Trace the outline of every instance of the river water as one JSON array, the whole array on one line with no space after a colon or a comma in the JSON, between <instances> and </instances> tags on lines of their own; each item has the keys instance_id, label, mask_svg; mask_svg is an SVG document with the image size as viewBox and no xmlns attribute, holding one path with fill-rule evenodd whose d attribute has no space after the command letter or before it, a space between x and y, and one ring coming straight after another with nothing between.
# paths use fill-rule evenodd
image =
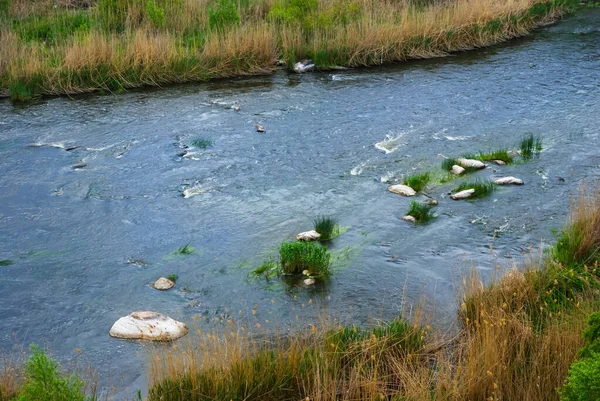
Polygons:
<instances>
[{"instance_id":1,"label":"river water","mask_svg":"<svg viewBox=\"0 0 600 401\"><path fill-rule=\"evenodd\" d=\"M135 310L157 310L201 329L210 329L216 319L236 318L265 330L308 324L324 314L363 325L375 318L387 319L425 297L433 322L452 322L462 273L475 267L487 278L496 268L522 262L530 251L553 241L552 230L564 226L570 198L582 183L594 183L600 174L600 10L588 10L520 41L445 58L376 68L297 75L280 72L270 76L129 92L123 95L49 99L23 108L0 101L0 259L12 259L14 264L0 267L0 348L7 353L17 344L42 343L62 362L80 359L97 367L102 385L114 385L120 393L145 387L144 353L141 344L109 338L111 323ZM513 175L526 181L523 187L501 188L489 198L473 202L451 202L447 194L455 183L434 186L428 194L439 200L438 217L431 225L416 227L400 220L411 200L387 192L387 186L409 173L439 169L442 157L517 145L527 132L543 138L544 152L529 162L477 172L479 178ZM317 215L334 215L348 231L332 242L336 268L329 284L312 289L290 287L278 280L255 279L248 273L276 252L278 244L309 228ZM192 158L182 158L183 147L199 136L215 142ZM148 286L160 275L178 274L177 288L165 293ZM196 249L193 255L176 257L169 253L188 243ZM188 187L199 188L200 195L185 199L181 192ZM57 144L80 147L71 151L37 144ZM255 123L264 125L266 133L256 133ZM82 161L85 168L71 168Z\"/></svg>"}]
</instances>

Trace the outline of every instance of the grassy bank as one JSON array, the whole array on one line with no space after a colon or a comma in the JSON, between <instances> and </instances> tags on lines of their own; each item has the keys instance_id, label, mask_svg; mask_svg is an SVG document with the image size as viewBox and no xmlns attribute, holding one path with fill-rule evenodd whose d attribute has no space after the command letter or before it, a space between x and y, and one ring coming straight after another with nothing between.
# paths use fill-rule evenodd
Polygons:
<instances>
[{"instance_id":1,"label":"grassy bank","mask_svg":"<svg viewBox=\"0 0 600 401\"><path fill-rule=\"evenodd\" d=\"M40 95L74 94L95 91L119 91L126 88L266 73L273 71L279 61L288 66L301 59L312 58L318 68L376 65L391 61L442 56L449 53L493 44L526 34L539 25L557 19L573 7L573 0L419 0L167 0L0 0L0 93L17 100L27 100Z\"/></svg>"},{"instance_id":2,"label":"grassy bank","mask_svg":"<svg viewBox=\"0 0 600 401\"><path fill-rule=\"evenodd\" d=\"M579 201L573 204L570 222L562 231L555 246L548 250L544 256L520 269L511 269L489 285L484 285L475 273L464 279L464 291L458 310L458 334L450 339L422 323L418 314L408 321L401 318L368 328L322 324L283 337L273 336L258 340L233 322L221 333L198 333L198 339L176 350L162 351L150 356L150 401L241 400L409 400L428 401L435 400L462 401L517 400L540 401L557 400L569 369L583 343L582 335L589 315L600 307L598 291L598 261L600 250L600 192L582 194Z\"/></svg>"}]
</instances>

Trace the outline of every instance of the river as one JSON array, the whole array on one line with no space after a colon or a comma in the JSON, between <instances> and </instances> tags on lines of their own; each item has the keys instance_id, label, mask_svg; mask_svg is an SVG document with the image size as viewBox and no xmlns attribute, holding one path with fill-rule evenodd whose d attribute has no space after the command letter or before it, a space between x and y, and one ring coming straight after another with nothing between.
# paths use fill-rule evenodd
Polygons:
<instances>
[{"instance_id":1,"label":"river","mask_svg":"<svg viewBox=\"0 0 600 401\"><path fill-rule=\"evenodd\" d=\"M108 331L115 320L135 310L156 310L204 330L211 330L215 320L234 318L267 331L311 323L324 314L359 324L392 317L423 299L434 323L444 326L453 320L462 275L474 267L489 279L499 266L518 264L554 240L552 232L565 224L570 199L582 183L594 184L600 173L600 9L590 9L523 39L502 45L440 59L409 62L385 67L294 75L281 71L275 75L133 91L119 95L47 99L27 107L0 101L0 259L12 259L14 264L0 267L0 348L7 354L16 346L35 342L48 347L60 362L91 363L98 371L102 386L115 386L119 394L145 387L144 347L138 343L109 338ZM513 174L526 182L522 187L501 188L490 197L473 202L451 201L447 194L454 184L436 185L428 193L439 201L435 222L417 227L400 220L411 201L388 192L386 187L408 173L440 169L441 157L517 145L528 132L542 136L544 151L527 163L490 168L475 174L482 178ZM336 268L328 284L311 289L290 287L276 278L269 281L252 277L250 271L277 252L277 244L313 227L311 220L319 215L332 215L349 230L332 242ZM183 147L199 136L214 142L192 158L182 158ZM178 274L177 288L165 293L149 286L160 275ZM196 249L194 255L177 257L169 253L188 243ZM185 199L181 192L187 187L199 187L201 194ZM57 144L80 147L71 151L37 144ZM265 133L256 133L255 123L264 125Z\"/></svg>"}]
</instances>

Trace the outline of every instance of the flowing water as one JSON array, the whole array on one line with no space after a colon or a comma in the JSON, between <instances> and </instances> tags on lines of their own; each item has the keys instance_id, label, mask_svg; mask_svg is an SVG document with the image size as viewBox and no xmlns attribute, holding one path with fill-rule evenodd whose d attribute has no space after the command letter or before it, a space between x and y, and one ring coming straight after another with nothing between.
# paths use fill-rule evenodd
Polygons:
<instances>
[{"instance_id":1,"label":"flowing water","mask_svg":"<svg viewBox=\"0 0 600 401\"><path fill-rule=\"evenodd\" d=\"M204 330L213 327L215 319L235 318L264 330L308 324L324 313L363 325L374 318L389 319L424 297L435 322L452 322L461 275L475 266L487 278L496 268L522 262L530 251L553 241L552 230L564 226L570 198L582 183L594 183L600 174L600 10L590 10L510 44L444 58L369 69L297 75L281 72L270 76L130 92L123 95L49 99L23 108L0 101L0 259L12 259L14 264L0 267L0 348L8 353L15 344L42 343L62 362L78 357L98 368L102 385L114 385L119 390L145 388L144 351L140 343L109 338L108 331L115 320L137 310L156 310ZM411 200L387 192L387 186L409 173L439 169L442 157L517 145L527 132L541 135L545 151L527 163L490 168L476 174L481 177L514 175L526 181L523 187L501 188L489 198L473 202L450 201L447 193L456 183L435 186L428 194L439 200L437 221L418 228L400 220ZM336 266L329 284L312 289L290 287L276 278L267 281L251 277L250 270L276 254L278 244L311 227L313 217L333 214L348 231L332 242ZM158 276L178 274L177 288L166 293L149 288ZM190 157L181 157L184 147L200 136L215 142ZM196 249L191 256L176 256L169 253L188 243ZM182 191L194 187L198 195L184 199ZM255 123L264 125L266 132L256 133Z\"/></svg>"}]
</instances>

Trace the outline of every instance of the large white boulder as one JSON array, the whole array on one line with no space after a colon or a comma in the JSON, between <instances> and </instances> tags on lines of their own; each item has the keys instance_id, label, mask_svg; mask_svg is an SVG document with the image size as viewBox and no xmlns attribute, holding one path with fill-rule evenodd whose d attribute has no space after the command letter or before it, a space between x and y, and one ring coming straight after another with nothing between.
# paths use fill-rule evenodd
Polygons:
<instances>
[{"instance_id":1,"label":"large white boulder","mask_svg":"<svg viewBox=\"0 0 600 401\"><path fill-rule=\"evenodd\" d=\"M494 184L499 185L523 185L524 183L522 180L511 176L507 177L504 177L494 180Z\"/></svg>"},{"instance_id":2,"label":"large white boulder","mask_svg":"<svg viewBox=\"0 0 600 401\"><path fill-rule=\"evenodd\" d=\"M127 316L121 318L114 324L110 330L109 335L116 338L135 339L140 339L158 341L171 341L181 337L187 334L188 328L185 324L172 319L160 313L143 311L145 312L134 312Z\"/></svg>"},{"instance_id":3,"label":"large white boulder","mask_svg":"<svg viewBox=\"0 0 600 401\"><path fill-rule=\"evenodd\" d=\"M155 281L152 287L158 290L165 291L170 289L174 287L175 283L167 278L163 277L161 277Z\"/></svg>"},{"instance_id":4,"label":"large white boulder","mask_svg":"<svg viewBox=\"0 0 600 401\"><path fill-rule=\"evenodd\" d=\"M472 159L460 158L456 160L459 164L459 165L465 168L473 168L482 169L486 167L486 165L482 162L478 160Z\"/></svg>"},{"instance_id":5,"label":"large white boulder","mask_svg":"<svg viewBox=\"0 0 600 401\"><path fill-rule=\"evenodd\" d=\"M453 165L450 171L452 174L456 175L460 175L464 173L466 169L458 165Z\"/></svg>"},{"instance_id":6,"label":"large white boulder","mask_svg":"<svg viewBox=\"0 0 600 401\"><path fill-rule=\"evenodd\" d=\"M451 195L451 197L453 200L457 200L466 199L470 197L475 193L475 189L468 189L461 191Z\"/></svg>"},{"instance_id":7,"label":"large white boulder","mask_svg":"<svg viewBox=\"0 0 600 401\"><path fill-rule=\"evenodd\" d=\"M406 185L401 184L397 184L389 187L388 186L388 191L389 191L396 194L404 196L414 196L418 193L412 188Z\"/></svg>"},{"instance_id":8,"label":"large white boulder","mask_svg":"<svg viewBox=\"0 0 600 401\"><path fill-rule=\"evenodd\" d=\"M314 230L309 230L311 231L302 232L298 234L297 233L296 239L299 241L314 241L320 238L320 234Z\"/></svg>"}]
</instances>

